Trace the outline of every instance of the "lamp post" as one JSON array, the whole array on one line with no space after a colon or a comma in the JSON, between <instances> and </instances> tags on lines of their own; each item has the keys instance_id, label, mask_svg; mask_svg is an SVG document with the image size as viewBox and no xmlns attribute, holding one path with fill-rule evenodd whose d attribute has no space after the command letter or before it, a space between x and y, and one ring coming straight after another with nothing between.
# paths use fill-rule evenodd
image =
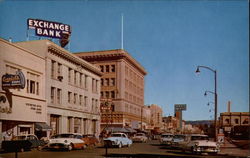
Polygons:
<instances>
[{"instance_id":1,"label":"lamp post","mask_svg":"<svg viewBox=\"0 0 250 158\"><path fill-rule=\"evenodd\" d=\"M209 70L213 72L214 74L214 83L215 81L214 87L215 85L214 90L214 92L208 91L205 92L204 96L205 94L206 96L206 92L208 92L214 94L214 100L215 108L214 112L215 111L214 115L214 119L215 133L214 132L215 136L214 140L217 141L217 74L216 70L211 69L210 67L204 66L197 66L197 68L196 73L200 73L200 68L204 68Z\"/></svg>"}]
</instances>

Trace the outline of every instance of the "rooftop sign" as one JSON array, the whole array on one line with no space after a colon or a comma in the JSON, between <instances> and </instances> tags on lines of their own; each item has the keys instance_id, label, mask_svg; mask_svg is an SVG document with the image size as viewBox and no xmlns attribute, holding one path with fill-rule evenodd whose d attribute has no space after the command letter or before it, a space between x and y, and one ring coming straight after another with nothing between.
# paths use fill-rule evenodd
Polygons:
<instances>
[{"instance_id":1,"label":"rooftop sign","mask_svg":"<svg viewBox=\"0 0 250 158\"><path fill-rule=\"evenodd\" d=\"M71 31L70 25L65 24L56 22L49 21L37 19L28 19L27 22L28 28L31 29L35 29L36 35L38 36L42 36L54 38L58 38L60 39L64 38L64 35L70 35Z\"/></svg>"},{"instance_id":2,"label":"rooftop sign","mask_svg":"<svg viewBox=\"0 0 250 158\"><path fill-rule=\"evenodd\" d=\"M175 106L175 111L179 111L186 110L186 104L177 104L173 105Z\"/></svg>"}]
</instances>

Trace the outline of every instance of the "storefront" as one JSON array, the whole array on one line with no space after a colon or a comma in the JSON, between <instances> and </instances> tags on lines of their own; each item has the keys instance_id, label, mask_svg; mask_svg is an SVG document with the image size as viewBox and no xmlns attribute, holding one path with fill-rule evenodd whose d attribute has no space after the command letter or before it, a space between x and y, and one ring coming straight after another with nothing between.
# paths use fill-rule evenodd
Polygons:
<instances>
[{"instance_id":1,"label":"storefront","mask_svg":"<svg viewBox=\"0 0 250 158\"><path fill-rule=\"evenodd\" d=\"M1 132L0 140L9 139L16 135L33 134L35 133L35 123L46 123L46 107L45 92L44 88L45 80L44 73L45 75L45 60L41 57L10 42L2 39L0 39L0 48L1 52L0 57L0 79L1 77L0 84L1 82L0 91L0 134Z\"/></svg>"}]
</instances>

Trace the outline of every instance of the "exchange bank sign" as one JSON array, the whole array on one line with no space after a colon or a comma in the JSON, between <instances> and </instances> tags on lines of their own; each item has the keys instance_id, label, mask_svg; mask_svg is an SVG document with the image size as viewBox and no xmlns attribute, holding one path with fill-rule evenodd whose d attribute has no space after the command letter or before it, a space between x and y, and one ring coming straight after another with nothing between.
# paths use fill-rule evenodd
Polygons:
<instances>
[{"instance_id":1,"label":"exchange bank sign","mask_svg":"<svg viewBox=\"0 0 250 158\"><path fill-rule=\"evenodd\" d=\"M65 34L68 35L70 35L71 32L70 25L65 24L56 22L42 20L36 19L29 19L27 20L28 28L31 29L35 29L36 35L38 36L42 36L54 38L58 38L60 39L64 38Z\"/></svg>"}]
</instances>

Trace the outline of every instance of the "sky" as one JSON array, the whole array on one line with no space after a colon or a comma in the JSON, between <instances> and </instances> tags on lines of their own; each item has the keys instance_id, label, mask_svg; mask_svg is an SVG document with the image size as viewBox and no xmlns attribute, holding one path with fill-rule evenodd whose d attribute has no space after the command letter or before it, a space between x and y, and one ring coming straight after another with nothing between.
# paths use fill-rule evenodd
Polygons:
<instances>
[{"instance_id":1,"label":"sky","mask_svg":"<svg viewBox=\"0 0 250 158\"><path fill-rule=\"evenodd\" d=\"M187 104L187 109L183 113L183 120L203 120L214 119L214 96L211 92L204 96L205 91L209 91L214 92L214 87L215 83L214 79L215 73L205 68L200 68L201 74L195 74L197 66L200 65L209 67L217 72L218 114L227 111L227 103L231 100L231 112L249 112L249 106L249 2L245 0L170 0L74 0L40 0L36 1L28 0L0 0L0 37L6 39L11 37L13 42L26 41L27 21L28 18L39 19L64 23L70 25L72 29L72 33L70 39L70 52L77 52L119 49L121 48L121 16L123 13L123 48L146 69L147 73L145 77L145 105L156 104L162 107L164 116L174 115L174 104ZM210 102L209 106L206 104Z\"/></svg>"}]
</instances>

